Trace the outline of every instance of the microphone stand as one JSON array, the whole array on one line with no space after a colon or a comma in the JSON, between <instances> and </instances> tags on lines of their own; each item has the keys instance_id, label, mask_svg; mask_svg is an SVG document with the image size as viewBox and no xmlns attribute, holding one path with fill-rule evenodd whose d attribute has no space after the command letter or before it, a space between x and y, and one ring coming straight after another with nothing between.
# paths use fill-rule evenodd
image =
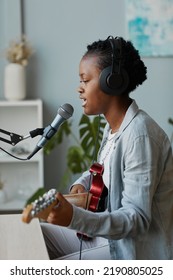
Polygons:
<instances>
[{"instance_id":1,"label":"microphone stand","mask_svg":"<svg viewBox=\"0 0 173 280\"><path fill-rule=\"evenodd\" d=\"M0 132L5 134L8 135L9 135L10 139L11 140L9 140L5 138L0 137L0 140L7 143L12 145L15 146L16 144L24 139L24 137L20 135L16 134L12 132L7 131L2 129L0 129Z\"/></svg>"},{"instance_id":2,"label":"microphone stand","mask_svg":"<svg viewBox=\"0 0 173 280\"><path fill-rule=\"evenodd\" d=\"M8 139L1 137L0 136L0 141L2 141L11 145L14 146L20 142L26 139L31 137L32 138L33 138L39 135L43 135L44 131L44 128L37 128L37 129L30 131L28 135L25 136L19 135L15 133L7 131L3 129L0 129L0 133L2 133L9 136L9 139ZM9 153L2 148L0 146L0 149L12 156L13 156L13 155ZM18 159L20 159L19 157Z\"/></svg>"},{"instance_id":3,"label":"microphone stand","mask_svg":"<svg viewBox=\"0 0 173 280\"><path fill-rule=\"evenodd\" d=\"M30 131L28 135L24 136L19 135L15 133L11 132L1 129L0 128L0 132L5 134L8 135L9 135L10 139L11 140L9 140L5 138L0 137L0 140L7 143L12 145L14 146L21 141L26 139L30 137L34 138L34 137L39 135L43 135L44 129L45 128L37 128L37 129Z\"/></svg>"}]
</instances>

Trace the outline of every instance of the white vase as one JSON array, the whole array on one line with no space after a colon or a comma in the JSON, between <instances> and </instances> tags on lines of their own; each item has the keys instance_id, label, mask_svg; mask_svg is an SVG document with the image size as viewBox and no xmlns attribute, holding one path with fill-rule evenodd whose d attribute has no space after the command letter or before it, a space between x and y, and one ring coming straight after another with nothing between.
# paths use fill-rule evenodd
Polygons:
<instances>
[{"instance_id":1,"label":"white vase","mask_svg":"<svg viewBox=\"0 0 173 280\"><path fill-rule=\"evenodd\" d=\"M25 99L26 95L26 83L25 70L25 66L15 63L11 63L7 65L6 65L5 69L4 84L4 94L6 99L9 100L20 100Z\"/></svg>"}]
</instances>

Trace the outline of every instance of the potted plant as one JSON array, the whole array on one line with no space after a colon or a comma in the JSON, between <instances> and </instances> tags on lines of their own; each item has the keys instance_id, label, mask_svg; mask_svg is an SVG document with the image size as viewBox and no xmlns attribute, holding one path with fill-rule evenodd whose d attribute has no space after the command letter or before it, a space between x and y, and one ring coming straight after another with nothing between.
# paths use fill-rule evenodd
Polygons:
<instances>
[{"instance_id":1,"label":"potted plant","mask_svg":"<svg viewBox=\"0 0 173 280\"><path fill-rule=\"evenodd\" d=\"M103 131L105 124L105 118L98 116L91 118L83 114L79 122L79 140L73 132L72 127L72 123L69 121L63 123L58 132L47 144L44 149L44 153L47 155L58 145L62 143L65 137L72 137L76 144L69 147L67 151L67 168L62 179L62 186L65 186L70 180L72 174L80 174L88 169L93 161L96 160L97 153L99 148L102 137Z\"/></svg>"},{"instance_id":2,"label":"potted plant","mask_svg":"<svg viewBox=\"0 0 173 280\"><path fill-rule=\"evenodd\" d=\"M59 129L58 133L55 134L53 138L51 138L44 148L44 154L49 155L52 151L52 150L62 143L66 137L71 137L74 139L75 145L71 145L67 150L67 168L65 171L60 184L58 187L58 190L61 190L67 186L73 174L80 174L88 169L92 163L92 161L96 160L97 153L100 146L101 141L104 127L105 127L105 120L102 116L98 117L98 116L91 118L83 114L79 122L79 140L73 132L72 125L71 121L67 121L63 123ZM26 205L29 204L40 196L42 196L46 190L44 188L40 188L27 200Z\"/></svg>"}]
</instances>

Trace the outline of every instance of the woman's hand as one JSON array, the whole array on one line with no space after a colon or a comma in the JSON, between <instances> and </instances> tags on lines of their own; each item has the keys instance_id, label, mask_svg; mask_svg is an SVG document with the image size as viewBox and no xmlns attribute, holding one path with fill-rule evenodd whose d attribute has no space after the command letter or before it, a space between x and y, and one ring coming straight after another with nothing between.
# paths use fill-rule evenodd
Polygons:
<instances>
[{"instance_id":1,"label":"woman's hand","mask_svg":"<svg viewBox=\"0 0 173 280\"><path fill-rule=\"evenodd\" d=\"M51 211L47 219L47 222L50 223L58 225L67 227L70 223L73 215L73 209L72 204L67 201L62 194L58 193L56 195L57 200L57 204Z\"/></svg>"},{"instance_id":2,"label":"woman's hand","mask_svg":"<svg viewBox=\"0 0 173 280\"><path fill-rule=\"evenodd\" d=\"M74 185L71 189L70 194L81 193L87 192L86 191L83 185L79 184Z\"/></svg>"},{"instance_id":3,"label":"woman's hand","mask_svg":"<svg viewBox=\"0 0 173 280\"><path fill-rule=\"evenodd\" d=\"M57 200L57 204L51 211L47 219L47 222L50 223L62 226L66 226L66 227L70 224L73 214L73 208L72 204L68 202L62 194L58 193L56 195ZM86 191L83 185L78 184L73 186L70 192L70 194L84 193Z\"/></svg>"}]
</instances>

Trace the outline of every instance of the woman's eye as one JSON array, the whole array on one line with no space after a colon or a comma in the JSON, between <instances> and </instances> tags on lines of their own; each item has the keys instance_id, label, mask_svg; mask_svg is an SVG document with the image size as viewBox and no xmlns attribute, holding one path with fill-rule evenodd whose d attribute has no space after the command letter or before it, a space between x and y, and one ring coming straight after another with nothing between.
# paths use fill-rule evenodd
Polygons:
<instances>
[{"instance_id":1,"label":"woman's eye","mask_svg":"<svg viewBox=\"0 0 173 280\"><path fill-rule=\"evenodd\" d=\"M88 81L87 80L83 80L79 82L82 83L86 84Z\"/></svg>"}]
</instances>

